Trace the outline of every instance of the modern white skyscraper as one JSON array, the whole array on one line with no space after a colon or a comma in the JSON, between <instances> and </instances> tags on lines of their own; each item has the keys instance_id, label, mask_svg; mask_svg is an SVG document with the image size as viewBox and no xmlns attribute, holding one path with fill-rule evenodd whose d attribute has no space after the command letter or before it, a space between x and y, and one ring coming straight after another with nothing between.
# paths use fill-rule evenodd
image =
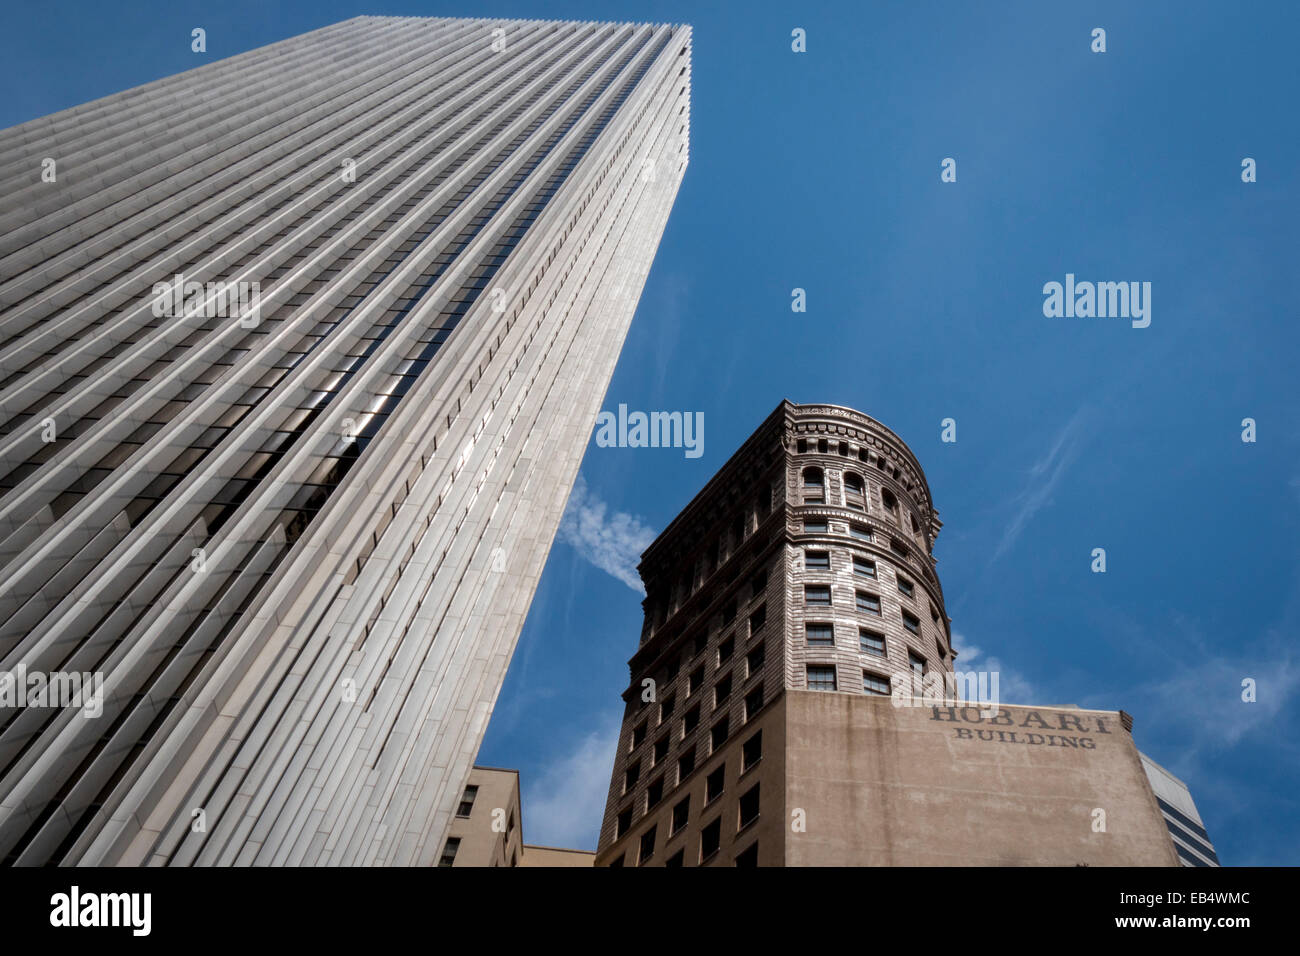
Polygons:
<instances>
[{"instance_id":1,"label":"modern white skyscraper","mask_svg":"<svg viewBox=\"0 0 1300 956\"><path fill-rule=\"evenodd\" d=\"M1162 816L1173 841L1176 852L1182 865L1192 867L1219 867L1220 863L1203 821L1200 816L1190 791L1184 782L1143 753L1140 757L1143 769L1151 786Z\"/></svg>"},{"instance_id":2,"label":"modern white skyscraper","mask_svg":"<svg viewBox=\"0 0 1300 956\"><path fill-rule=\"evenodd\" d=\"M0 622L0 857L11 864L436 864L688 159L691 32L681 25L361 17L0 132Z\"/></svg>"}]
</instances>

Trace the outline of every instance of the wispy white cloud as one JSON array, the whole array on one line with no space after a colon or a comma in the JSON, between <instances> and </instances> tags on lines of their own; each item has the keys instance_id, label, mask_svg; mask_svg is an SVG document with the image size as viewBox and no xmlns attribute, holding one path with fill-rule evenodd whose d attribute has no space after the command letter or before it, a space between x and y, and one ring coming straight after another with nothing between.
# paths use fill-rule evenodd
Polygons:
<instances>
[{"instance_id":1,"label":"wispy white cloud","mask_svg":"<svg viewBox=\"0 0 1300 956\"><path fill-rule=\"evenodd\" d=\"M964 635L954 631L952 637L952 645L957 654L955 669L962 672L981 671L998 674L998 698L1001 703L1012 704L1041 704L1036 690L1023 674L1005 666L998 657L985 655L981 648L968 642Z\"/></svg>"},{"instance_id":2,"label":"wispy white cloud","mask_svg":"<svg viewBox=\"0 0 1300 956\"><path fill-rule=\"evenodd\" d=\"M621 581L638 593L644 595L644 589L636 570L642 552L654 539L657 534L636 516L622 512L609 513L608 505L588 488L584 478L580 474L574 485L559 530L560 539L574 548L588 562Z\"/></svg>"},{"instance_id":3,"label":"wispy white cloud","mask_svg":"<svg viewBox=\"0 0 1300 956\"><path fill-rule=\"evenodd\" d=\"M1010 506L1013 512L988 564L994 563L1013 546L1029 522L1051 499L1057 485L1075 459L1085 434L1089 414L1087 406L1082 406L1070 419L1056 436L1049 451L1030 468L1027 482L1011 501Z\"/></svg>"},{"instance_id":4,"label":"wispy white cloud","mask_svg":"<svg viewBox=\"0 0 1300 956\"><path fill-rule=\"evenodd\" d=\"M595 851L609 787L615 750L621 725L619 712L609 712L598 717L597 728L579 736L559 758L552 761L534 783L525 782L522 800L527 841L533 844Z\"/></svg>"},{"instance_id":5,"label":"wispy white cloud","mask_svg":"<svg viewBox=\"0 0 1300 956\"><path fill-rule=\"evenodd\" d=\"M1154 734L1181 741L1187 751L1212 751L1231 747L1255 731L1275 733L1283 714L1300 688L1300 664L1291 649L1274 645L1260 652L1243 650L1232 656L1193 657L1193 663L1180 665L1175 672L1160 679L1132 686L1123 695L1138 702L1143 720ZM1253 700L1243 699L1246 694L1245 680L1253 681Z\"/></svg>"}]
</instances>

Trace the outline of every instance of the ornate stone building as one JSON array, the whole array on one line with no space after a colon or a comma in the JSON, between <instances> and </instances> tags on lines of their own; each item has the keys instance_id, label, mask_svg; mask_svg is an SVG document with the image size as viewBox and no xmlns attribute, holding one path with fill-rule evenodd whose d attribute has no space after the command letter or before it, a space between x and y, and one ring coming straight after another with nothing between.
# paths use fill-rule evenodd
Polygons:
<instances>
[{"instance_id":1,"label":"ornate stone building","mask_svg":"<svg viewBox=\"0 0 1300 956\"><path fill-rule=\"evenodd\" d=\"M1123 714L1062 708L933 706L916 698L916 676L953 676L955 654L932 549L941 525L921 466L901 439L878 421L848 408L785 402L777 408L642 555L645 621L624 694L625 710L598 847L596 866L1176 863L1177 859ZM1097 808L1108 811L1109 830L1095 830Z\"/></svg>"},{"instance_id":2,"label":"ornate stone building","mask_svg":"<svg viewBox=\"0 0 1300 956\"><path fill-rule=\"evenodd\" d=\"M779 747L780 730L765 726L770 707L787 689L831 689L889 696L893 682L923 668L952 669L949 623L931 551L941 525L920 465L895 433L864 414L838 406L795 405L787 401L779 406L644 554L640 569L647 591L641 646L633 658L624 727L600 841L601 853L628 833L643 806L671 805L692 781L698 807L709 799L708 769L721 762L727 775L744 766L746 746L756 758ZM656 841L674 831L670 807ZM737 751L731 766L716 756Z\"/></svg>"}]
</instances>

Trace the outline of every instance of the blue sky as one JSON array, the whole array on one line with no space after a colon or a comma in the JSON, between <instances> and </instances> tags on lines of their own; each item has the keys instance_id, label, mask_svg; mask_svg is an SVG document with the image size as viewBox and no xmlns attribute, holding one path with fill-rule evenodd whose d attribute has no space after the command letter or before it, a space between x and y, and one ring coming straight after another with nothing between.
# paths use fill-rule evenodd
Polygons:
<instances>
[{"instance_id":1,"label":"blue sky","mask_svg":"<svg viewBox=\"0 0 1300 956\"><path fill-rule=\"evenodd\" d=\"M846 3L842 4L494 3L179 3L160 5L53 3L13 10L0 42L0 128L361 13L688 21L695 27L691 163L603 407L704 412L704 456L689 460L678 450L589 448L571 512L582 517L554 545L479 759L522 770L527 841L592 847L605 795L627 664L640 632L640 596L623 581L646 537L662 529L781 399L847 404L878 418L906 439L924 466L945 526L935 550L964 665L1000 667L1008 701L1127 709L1139 747L1187 781L1225 864L1299 864L1300 662L1294 639L1300 619L1300 424L1297 420L1296 250L1300 7L1289 3ZM1088 280L1152 282L1152 323L1044 317L1042 286L1069 273ZM208 30L208 57L189 52L191 27ZM790 52L792 28L807 30L808 53ZM792 288L807 289L808 312L790 312ZM940 442L940 420L956 418L958 441ZM1106 548L1107 573L1090 573L1091 550ZM1092 28L1107 30L1107 53L1090 52ZM939 182L944 157L957 160L957 182ZM1241 182L1242 158L1257 160L1258 182ZM1244 417L1259 423L1256 443L1240 441ZM1242 679L1257 680L1257 702L1240 701Z\"/></svg>"}]
</instances>

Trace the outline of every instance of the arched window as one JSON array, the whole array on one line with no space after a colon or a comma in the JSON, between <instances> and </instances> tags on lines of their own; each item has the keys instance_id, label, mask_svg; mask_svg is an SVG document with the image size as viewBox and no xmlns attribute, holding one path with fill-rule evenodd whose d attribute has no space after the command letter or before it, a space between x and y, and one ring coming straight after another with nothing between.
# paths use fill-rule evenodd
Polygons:
<instances>
[{"instance_id":1,"label":"arched window","mask_svg":"<svg viewBox=\"0 0 1300 956\"><path fill-rule=\"evenodd\" d=\"M862 511L866 511L865 483L862 477L852 472L844 472L844 484L845 506Z\"/></svg>"},{"instance_id":2,"label":"arched window","mask_svg":"<svg viewBox=\"0 0 1300 956\"><path fill-rule=\"evenodd\" d=\"M803 491L804 502L819 502L824 501L824 477L822 469L815 467L807 467L802 471Z\"/></svg>"}]
</instances>

